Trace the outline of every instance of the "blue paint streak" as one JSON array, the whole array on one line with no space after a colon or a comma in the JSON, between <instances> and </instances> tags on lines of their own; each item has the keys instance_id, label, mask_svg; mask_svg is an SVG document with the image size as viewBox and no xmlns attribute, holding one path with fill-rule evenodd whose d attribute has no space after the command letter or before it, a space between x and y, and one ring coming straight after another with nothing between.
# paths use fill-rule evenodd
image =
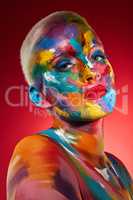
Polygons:
<instances>
[{"instance_id":1,"label":"blue paint streak","mask_svg":"<svg viewBox=\"0 0 133 200\"><path fill-rule=\"evenodd\" d=\"M89 176L86 173L83 169L84 168L80 169L82 168L79 169L80 165L78 167L78 163L79 161L75 158L77 157L72 157L77 161L77 165L76 167L80 172L80 173L89 189L93 193L94 197L98 200L112 200L112 199L108 193L107 193L105 189L101 187L100 183L99 183L94 180ZM42 131L41 134L44 135L48 136L49 137L59 144L65 149L74 154L79 156L79 155L78 151L74 148L63 138L59 135L52 129L47 129L49 130ZM58 128L57 130L59 130Z\"/></svg>"},{"instance_id":2,"label":"blue paint streak","mask_svg":"<svg viewBox=\"0 0 133 200\"><path fill-rule=\"evenodd\" d=\"M46 49L51 48L57 44L57 40L53 38L46 37L41 39L40 39L37 43L35 47L35 50L44 49Z\"/></svg>"},{"instance_id":3,"label":"blue paint streak","mask_svg":"<svg viewBox=\"0 0 133 200\"><path fill-rule=\"evenodd\" d=\"M55 131L53 129L49 129L41 132L42 135L46 135L57 142L59 144L64 147L65 147L66 150L70 150L68 151L71 152L75 154L78 154L76 150L67 142L62 138L55 132L57 130L55 129ZM58 130L60 129L56 129Z\"/></svg>"},{"instance_id":4,"label":"blue paint streak","mask_svg":"<svg viewBox=\"0 0 133 200\"><path fill-rule=\"evenodd\" d=\"M79 43L74 39L72 38L70 41L70 43L74 48L76 51L76 56L80 59L81 59L84 64L87 64L88 62L85 55L83 53L82 47L80 43Z\"/></svg>"},{"instance_id":5,"label":"blue paint streak","mask_svg":"<svg viewBox=\"0 0 133 200\"><path fill-rule=\"evenodd\" d=\"M122 182L126 189L128 189L129 192L133 199L133 193L131 187L131 183L132 185L133 181L129 173L126 168L123 164L124 163L122 163L113 155L109 153L107 153L108 158L109 158L112 163L114 167L116 172L117 172L117 174Z\"/></svg>"},{"instance_id":6,"label":"blue paint streak","mask_svg":"<svg viewBox=\"0 0 133 200\"><path fill-rule=\"evenodd\" d=\"M103 100L108 108L109 112L113 112L112 111L115 105L116 99L116 91L115 90L111 88L107 93L106 95L102 97Z\"/></svg>"}]
</instances>

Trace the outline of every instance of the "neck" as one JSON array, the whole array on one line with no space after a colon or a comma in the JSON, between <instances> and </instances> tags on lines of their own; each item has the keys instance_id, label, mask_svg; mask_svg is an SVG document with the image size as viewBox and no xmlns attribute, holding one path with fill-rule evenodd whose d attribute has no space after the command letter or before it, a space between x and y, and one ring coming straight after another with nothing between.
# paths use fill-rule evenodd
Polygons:
<instances>
[{"instance_id":1,"label":"neck","mask_svg":"<svg viewBox=\"0 0 133 200\"><path fill-rule=\"evenodd\" d=\"M95 158L99 158L103 157L104 152L103 133L103 119L99 119L99 120L93 122L89 122L85 123L85 122L80 123L78 122L74 123L63 120L59 117L55 116L53 122L53 126L51 127L56 128L63 129L64 135L71 145L75 147L78 151L80 153L86 158L90 158L92 162L92 160L96 161L99 160Z\"/></svg>"}]
</instances>

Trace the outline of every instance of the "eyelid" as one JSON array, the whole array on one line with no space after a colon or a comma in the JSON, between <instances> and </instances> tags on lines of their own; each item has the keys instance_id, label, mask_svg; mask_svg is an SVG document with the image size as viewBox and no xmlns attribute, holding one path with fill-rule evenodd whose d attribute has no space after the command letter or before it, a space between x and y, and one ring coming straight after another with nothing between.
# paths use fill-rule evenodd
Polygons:
<instances>
[{"instance_id":1,"label":"eyelid","mask_svg":"<svg viewBox=\"0 0 133 200\"><path fill-rule=\"evenodd\" d=\"M98 50L95 50L90 56L91 58L97 56L103 56L103 58L106 58L106 56L104 52L100 50L96 49Z\"/></svg>"},{"instance_id":2,"label":"eyelid","mask_svg":"<svg viewBox=\"0 0 133 200\"><path fill-rule=\"evenodd\" d=\"M75 64L70 60L66 58L66 59L57 60L59 61L54 64L54 68L61 71L64 71L70 68ZM66 69L64 67L66 64ZM67 69L67 67L68 67L68 68Z\"/></svg>"},{"instance_id":3,"label":"eyelid","mask_svg":"<svg viewBox=\"0 0 133 200\"><path fill-rule=\"evenodd\" d=\"M69 63L69 62L73 62L71 60L71 58L63 57L64 56L59 56L53 59L53 65L56 65L62 63L60 62L65 62L65 61Z\"/></svg>"},{"instance_id":4,"label":"eyelid","mask_svg":"<svg viewBox=\"0 0 133 200\"><path fill-rule=\"evenodd\" d=\"M90 50L92 52L96 50L100 50L104 52L104 50L103 46L98 45L94 45Z\"/></svg>"},{"instance_id":5,"label":"eyelid","mask_svg":"<svg viewBox=\"0 0 133 200\"><path fill-rule=\"evenodd\" d=\"M105 55L106 58L106 56L103 48L98 46L97 48L96 46L94 47L90 50L89 57L90 59L94 53L95 52L99 51L100 52L104 55Z\"/></svg>"},{"instance_id":6,"label":"eyelid","mask_svg":"<svg viewBox=\"0 0 133 200\"><path fill-rule=\"evenodd\" d=\"M56 65L60 66L65 64L69 64L67 65L72 64L74 64L69 60L61 60L57 62Z\"/></svg>"}]
</instances>

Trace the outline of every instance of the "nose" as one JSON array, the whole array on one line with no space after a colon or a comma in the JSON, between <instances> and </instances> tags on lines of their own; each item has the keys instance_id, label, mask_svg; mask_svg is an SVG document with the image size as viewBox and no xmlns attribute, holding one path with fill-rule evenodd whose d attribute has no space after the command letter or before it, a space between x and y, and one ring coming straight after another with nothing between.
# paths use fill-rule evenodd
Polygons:
<instances>
[{"instance_id":1,"label":"nose","mask_svg":"<svg viewBox=\"0 0 133 200\"><path fill-rule=\"evenodd\" d=\"M96 79L96 73L91 70L88 66L82 66L81 73L81 78L82 82L87 83L94 83Z\"/></svg>"}]
</instances>

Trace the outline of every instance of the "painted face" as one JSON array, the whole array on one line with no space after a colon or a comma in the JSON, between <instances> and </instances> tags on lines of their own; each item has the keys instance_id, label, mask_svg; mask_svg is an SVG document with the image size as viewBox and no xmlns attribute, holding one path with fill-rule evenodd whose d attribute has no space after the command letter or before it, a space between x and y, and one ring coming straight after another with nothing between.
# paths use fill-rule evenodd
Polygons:
<instances>
[{"instance_id":1,"label":"painted face","mask_svg":"<svg viewBox=\"0 0 133 200\"><path fill-rule=\"evenodd\" d=\"M50 21L46 28L42 31L41 35L35 44L31 54L33 54L31 63L33 67L32 73L32 77L35 81L35 84L38 85L41 83L41 87L46 99L53 105L52 111L59 115L63 118L73 121L90 121L98 119L103 117L112 112L115 102L115 98L116 94L114 88L114 74L111 65L108 60L105 53L101 42L92 29L81 17L71 16L64 16L64 18L56 17Z\"/></svg>"}]
</instances>

